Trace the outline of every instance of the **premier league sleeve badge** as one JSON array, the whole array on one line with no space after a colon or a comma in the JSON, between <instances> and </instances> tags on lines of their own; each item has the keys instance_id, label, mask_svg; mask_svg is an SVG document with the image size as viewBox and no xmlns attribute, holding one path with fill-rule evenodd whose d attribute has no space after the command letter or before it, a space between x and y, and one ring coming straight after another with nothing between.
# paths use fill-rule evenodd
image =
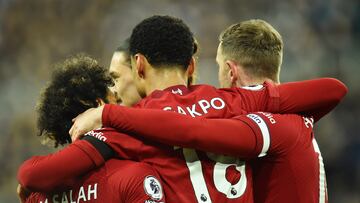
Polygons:
<instances>
[{"instance_id":1,"label":"premier league sleeve badge","mask_svg":"<svg viewBox=\"0 0 360 203\"><path fill-rule=\"evenodd\" d=\"M146 176L144 180L144 190L147 195L152 199L150 200L156 200L154 201L148 201L151 202L157 202L162 200L163 198L163 190L160 182L156 177L152 176Z\"/></svg>"}]
</instances>

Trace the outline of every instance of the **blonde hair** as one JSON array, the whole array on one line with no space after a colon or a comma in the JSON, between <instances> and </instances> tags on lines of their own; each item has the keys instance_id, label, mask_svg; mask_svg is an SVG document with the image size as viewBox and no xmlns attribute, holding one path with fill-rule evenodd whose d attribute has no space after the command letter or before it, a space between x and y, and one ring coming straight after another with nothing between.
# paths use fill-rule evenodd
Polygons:
<instances>
[{"instance_id":1,"label":"blonde hair","mask_svg":"<svg viewBox=\"0 0 360 203\"><path fill-rule=\"evenodd\" d=\"M277 81L282 61L283 44L281 35L268 23L262 20L254 19L256 20L251 20L245 21L232 25L222 32L219 38L222 52L225 60L233 60L242 65L247 73L257 77L267 77Z\"/></svg>"}]
</instances>

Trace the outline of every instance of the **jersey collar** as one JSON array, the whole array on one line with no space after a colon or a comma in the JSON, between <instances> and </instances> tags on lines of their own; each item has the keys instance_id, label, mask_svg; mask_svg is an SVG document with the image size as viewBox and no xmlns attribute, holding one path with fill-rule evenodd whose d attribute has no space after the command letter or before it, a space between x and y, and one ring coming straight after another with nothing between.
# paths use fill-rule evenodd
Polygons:
<instances>
[{"instance_id":1,"label":"jersey collar","mask_svg":"<svg viewBox=\"0 0 360 203\"><path fill-rule=\"evenodd\" d=\"M162 95L164 94L162 93L169 92L173 94L180 95L180 96L185 95L189 92L188 88L184 85L175 85L164 89L165 90L157 90L153 91L152 96L153 97L158 97Z\"/></svg>"}]
</instances>

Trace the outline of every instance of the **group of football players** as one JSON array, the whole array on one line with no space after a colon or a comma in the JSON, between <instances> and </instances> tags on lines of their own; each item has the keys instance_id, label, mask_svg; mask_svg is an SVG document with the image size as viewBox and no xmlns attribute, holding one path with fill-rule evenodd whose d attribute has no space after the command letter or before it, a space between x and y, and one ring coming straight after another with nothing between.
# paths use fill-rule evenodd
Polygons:
<instances>
[{"instance_id":1,"label":"group of football players","mask_svg":"<svg viewBox=\"0 0 360 203\"><path fill-rule=\"evenodd\" d=\"M33 156L21 165L18 172L18 194L21 202L53 203L104 202L140 202L144 203L167 202L178 202L221 203L225 202L288 203L324 203L328 201L325 171L322 157L313 132L314 123L328 113L340 102L347 92L346 86L337 79L325 78L279 84L280 70L283 54L283 42L280 34L268 23L262 20L248 20L231 25L220 34L216 59L219 69L220 89L207 85L194 85L199 45L188 26L180 18L156 15L145 19L135 26L130 37L115 51L108 71L94 59L84 54L75 55L56 65L50 81L40 96L38 111L38 121L39 135L53 141L55 146L69 144L61 150L45 156Z\"/></svg>"}]
</instances>

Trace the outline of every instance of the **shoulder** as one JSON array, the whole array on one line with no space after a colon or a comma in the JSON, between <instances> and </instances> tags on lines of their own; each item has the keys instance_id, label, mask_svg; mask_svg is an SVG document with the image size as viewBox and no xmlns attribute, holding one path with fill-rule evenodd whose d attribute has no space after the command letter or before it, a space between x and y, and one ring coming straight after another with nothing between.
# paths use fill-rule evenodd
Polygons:
<instances>
[{"instance_id":1,"label":"shoulder","mask_svg":"<svg viewBox=\"0 0 360 203\"><path fill-rule=\"evenodd\" d=\"M199 84L195 85L191 85L188 87L190 91L191 90L206 89L218 89L215 87L210 85L204 84Z\"/></svg>"},{"instance_id":2,"label":"shoulder","mask_svg":"<svg viewBox=\"0 0 360 203\"><path fill-rule=\"evenodd\" d=\"M109 180L117 182L123 182L140 181L138 180L143 181L146 176L158 176L158 174L154 168L148 164L129 160L111 159L106 162L105 166Z\"/></svg>"},{"instance_id":3,"label":"shoulder","mask_svg":"<svg viewBox=\"0 0 360 203\"><path fill-rule=\"evenodd\" d=\"M303 123L303 117L300 116L295 114L275 114L267 112L255 112L257 113L253 113L247 114L247 117L257 123L264 123L270 130L277 129L283 130L288 129L298 130L302 127Z\"/></svg>"},{"instance_id":4,"label":"shoulder","mask_svg":"<svg viewBox=\"0 0 360 203\"><path fill-rule=\"evenodd\" d=\"M164 196L162 184L160 179L158 175L154 169L150 165L143 163L131 161L119 160L111 160L111 164L117 170L108 177L108 181L109 185L113 185L114 187L118 188L119 194L124 197L122 198L128 200L125 202L132 202L140 200L145 201L148 199L157 200L162 200ZM122 166L118 167L119 163Z\"/></svg>"},{"instance_id":5,"label":"shoulder","mask_svg":"<svg viewBox=\"0 0 360 203\"><path fill-rule=\"evenodd\" d=\"M264 112L255 113L262 118L265 122L270 132L272 137L278 137L283 136L290 139L291 138L299 136L302 132L304 125L304 119L302 116L294 114L275 114Z\"/></svg>"},{"instance_id":6,"label":"shoulder","mask_svg":"<svg viewBox=\"0 0 360 203\"><path fill-rule=\"evenodd\" d=\"M91 136L96 138L100 140L105 142L106 141L108 136L114 136L112 135L118 136L116 135L123 134L112 128L106 127L105 128L101 128L93 130L90 131L83 135L86 136Z\"/></svg>"},{"instance_id":7,"label":"shoulder","mask_svg":"<svg viewBox=\"0 0 360 203\"><path fill-rule=\"evenodd\" d=\"M152 175L157 176L157 174L155 170L150 165L145 163L132 161L126 160L112 160L107 162L110 162L108 163L107 163L107 167L112 167L116 169L113 173L113 176L116 177L122 176L126 179L130 180L131 179L140 179L149 175ZM120 168L122 170L116 170Z\"/></svg>"},{"instance_id":8,"label":"shoulder","mask_svg":"<svg viewBox=\"0 0 360 203\"><path fill-rule=\"evenodd\" d=\"M220 89L210 85L205 84L201 84L199 85L195 85L189 86L189 91L192 92L200 92L209 93L213 92L216 93L222 92L226 92L224 89ZM228 89L230 89L229 87Z\"/></svg>"},{"instance_id":9,"label":"shoulder","mask_svg":"<svg viewBox=\"0 0 360 203\"><path fill-rule=\"evenodd\" d=\"M248 118L257 124L264 138L268 139L269 147L270 147L269 152L276 153L283 153L287 152L303 140L311 137L311 133L304 133L304 118L298 115L292 114L275 114L264 112L259 112L253 113L247 115Z\"/></svg>"}]
</instances>

